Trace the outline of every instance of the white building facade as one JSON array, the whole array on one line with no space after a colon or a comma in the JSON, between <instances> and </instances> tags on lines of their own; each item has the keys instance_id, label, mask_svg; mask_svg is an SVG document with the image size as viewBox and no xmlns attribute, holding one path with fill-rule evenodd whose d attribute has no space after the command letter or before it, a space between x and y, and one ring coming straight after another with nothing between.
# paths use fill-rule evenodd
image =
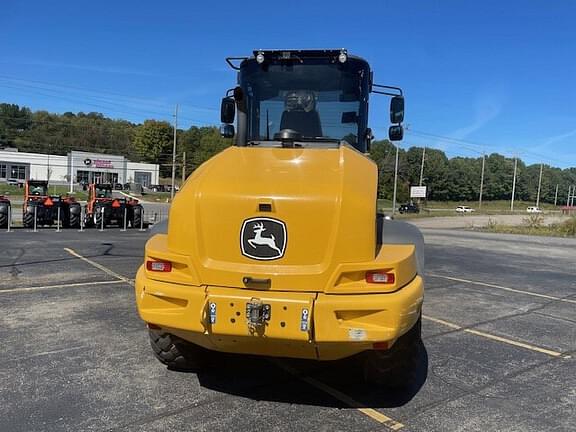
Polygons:
<instances>
[{"instance_id":1,"label":"white building facade","mask_svg":"<svg viewBox=\"0 0 576 432\"><path fill-rule=\"evenodd\" d=\"M70 184L71 179L73 183L138 183L146 186L159 183L159 165L129 161L123 156L77 151L72 151L65 156L60 156L45 154L19 152L14 149L0 150L0 182L15 181L22 183L27 179L42 180L47 180L52 184Z\"/></svg>"}]
</instances>

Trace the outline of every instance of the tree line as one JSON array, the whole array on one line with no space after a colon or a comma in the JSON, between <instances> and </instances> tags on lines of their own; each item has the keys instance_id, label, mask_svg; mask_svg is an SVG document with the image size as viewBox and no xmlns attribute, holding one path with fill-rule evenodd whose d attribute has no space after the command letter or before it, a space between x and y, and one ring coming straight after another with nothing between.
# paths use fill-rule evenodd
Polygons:
<instances>
[{"instance_id":1,"label":"tree line","mask_svg":"<svg viewBox=\"0 0 576 432\"><path fill-rule=\"evenodd\" d=\"M111 119L98 112L82 113L66 112L62 114L56 114L45 111L32 111L28 108L12 104L0 103L0 149L4 147L13 147L22 152L47 153L58 155L65 155L72 150L121 155L135 162L145 162L159 164L161 177L171 176L173 140L173 126L166 121L146 120L141 125L124 120ZM193 126L186 130L180 129L177 132L178 151L177 170L178 179L182 174L182 169L186 169L186 176L210 157L231 144L231 140L222 138L217 127L199 127ZM187 160L182 157L185 151Z\"/></svg>"},{"instance_id":2,"label":"tree line","mask_svg":"<svg viewBox=\"0 0 576 432\"><path fill-rule=\"evenodd\" d=\"M56 114L45 111L32 111L26 107L3 103L0 107L0 147L14 147L21 151L64 155L73 150L113 154L126 156L130 160L160 164L161 177L169 177L171 173L173 137L173 126L164 121L147 120L140 124L108 118L98 112ZM442 150L426 148L422 183L428 187L428 199L442 201L473 201L479 198L482 164L482 158L458 157L448 158ZM178 129L177 134L177 177L181 177L183 168L187 175L212 156L232 144L231 140L222 138L217 127L199 127L193 126L188 129ZM511 198L514 170L514 159L495 153L486 156L483 195L483 200L506 200ZM379 167L379 198L391 199L393 191L395 156L396 148L388 139L372 142L370 155ZM554 203L557 184L559 193L558 202L565 203L568 187L576 184L576 168L562 169L543 164L543 171L540 198L542 202ZM399 149L398 200L403 201L409 200L409 186L419 185L423 147L412 147L407 150ZM518 158L515 196L521 200L532 201L536 199L541 164L527 165ZM186 155L185 165L183 155L184 151Z\"/></svg>"},{"instance_id":3,"label":"tree line","mask_svg":"<svg viewBox=\"0 0 576 432\"><path fill-rule=\"evenodd\" d=\"M495 153L475 158L467 157L458 157L448 158L444 152L436 149L419 147L411 147L407 150L399 149L398 197L401 202L409 199L409 188L420 184L422 158L424 154L423 185L427 186L427 199L441 201L478 201L482 176L482 166L484 157L483 200L509 200L512 194L515 159ZM540 197L541 202L554 203L558 186L558 204L565 203L569 186L576 186L576 168L562 169L543 164ZM379 167L379 198L392 199L396 148L391 142L384 140L372 143L370 154ZM518 158L516 171L515 199L535 202L538 192L541 164L527 165Z\"/></svg>"}]
</instances>

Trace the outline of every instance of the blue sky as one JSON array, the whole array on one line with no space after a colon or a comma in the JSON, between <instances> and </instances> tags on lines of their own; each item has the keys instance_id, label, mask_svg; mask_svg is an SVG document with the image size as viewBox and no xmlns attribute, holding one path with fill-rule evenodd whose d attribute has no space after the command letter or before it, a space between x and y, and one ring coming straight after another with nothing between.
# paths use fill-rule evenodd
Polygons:
<instances>
[{"instance_id":1,"label":"blue sky","mask_svg":"<svg viewBox=\"0 0 576 432\"><path fill-rule=\"evenodd\" d=\"M170 120L176 102L181 106L180 124L184 127L219 123L219 99L235 82L235 74L224 63L225 56L250 54L254 48L303 48L346 47L351 52L366 58L372 65L377 83L402 86L406 95L406 123L410 126L402 146L425 145L445 150L449 155L478 156L482 151L516 155L530 163L545 163L561 167L576 166L576 2L552 1L376 1L371 2L329 1L230 1L208 2L176 1L35 1L2 0L0 19L0 100L56 112L99 111L110 117L140 122L149 117ZM371 124L379 139L386 136L388 100L373 95L371 102Z\"/></svg>"}]
</instances>

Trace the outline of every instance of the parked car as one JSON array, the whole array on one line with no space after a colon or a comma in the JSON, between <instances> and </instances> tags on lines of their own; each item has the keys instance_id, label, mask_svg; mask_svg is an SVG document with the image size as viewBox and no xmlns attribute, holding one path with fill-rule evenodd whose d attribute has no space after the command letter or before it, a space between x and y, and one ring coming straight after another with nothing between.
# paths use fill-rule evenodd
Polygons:
<instances>
[{"instance_id":1,"label":"parked car","mask_svg":"<svg viewBox=\"0 0 576 432\"><path fill-rule=\"evenodd\" d=\"M420 212L419 206L417 204L413 203L405 203L407 204L402 204L399 209L399 213L403 214L408 213L414 213L416 214Z\"/></svg>"},{"instance_id":2,"label":"parked car","mask_svg":"<svg viewBox=\"0 0 576 432\"><path fill-rule=\"evenodd\" d=\"M467 206L457 206L456 211L456 212L461 213L471 213L475 211L476 210Z\"/></svg>"},{"instance_id":3,"label":"parked car","mask_svg":"<svg viewBox=\"0 0 576 432\"><path fill-rule=\"evenodd\" d=\"M165 192L165 187L162 185L149 185L147 189L153 192Z\"/></svg>"},{"instance_id":4,"label":"parked car","mask_svg":"<svg viewBox=\"0 0 576 432\"><path fill-rule=\"evenodd\" d=\"M119 183L115 183L113 186L114 190L123 190L123 185Z\"/></svg>"},{"instance_id":5,"label":"parked car","mask_svg":"<svg viewBox=\"0 0 576 432\"><path fill-rule=\"evenodd\" d=\"M22 183L19 180L15 179L8 179L7 182L7 184L13 186L17 186L22 187Z\"/></svg>"},{"instance_id":6,"label":"parked car","mask_svg":"<svg viewBox=\"0 0 576 432\"><path fill-rule=\"evenodd\" d=\"M542 213L542 211L539 207L533 206L531 207L527 207L527 210L526 208L527 213Z\"/></svg>"}]
</instances>

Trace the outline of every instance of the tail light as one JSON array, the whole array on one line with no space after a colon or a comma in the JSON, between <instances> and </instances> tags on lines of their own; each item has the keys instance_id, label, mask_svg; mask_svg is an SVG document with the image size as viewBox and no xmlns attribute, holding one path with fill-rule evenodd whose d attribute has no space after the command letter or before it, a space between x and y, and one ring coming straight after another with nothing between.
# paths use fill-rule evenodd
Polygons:
<instances>
[{"instance_id":1,"label":"tail light","mask_svg":"<svg viewBox=\"0 0 576 432\"><path fill-rule=\"evenodd\" d=\"M395 284L395 277L394 273L390 272L390 270L378 270L376 271L372 271L366 272L366 276L365 278L367 283L382 284Z\"/></svg>"},{"instance_id":2,"label":"tail light","mask_svg":"<svg viewBox=\"0 0 576 432\"><path fill-rule=\"evenodd\" d=\"M389 349L389 343L386 341L382 342L377 342L373 343L373 349L376 350L385 350Z\"/></svg>"},{"instance_id":3,"label":"tail light","mask_svg":"<svg viewBox=\"0 0 576 432\"><path fill-rule=\"evenodd\" d=\"M172 268L172 263L167 261L147 261L146 263L146 267L148 271L157 272L171 272Z\"/></svg>"}]
</instances>

